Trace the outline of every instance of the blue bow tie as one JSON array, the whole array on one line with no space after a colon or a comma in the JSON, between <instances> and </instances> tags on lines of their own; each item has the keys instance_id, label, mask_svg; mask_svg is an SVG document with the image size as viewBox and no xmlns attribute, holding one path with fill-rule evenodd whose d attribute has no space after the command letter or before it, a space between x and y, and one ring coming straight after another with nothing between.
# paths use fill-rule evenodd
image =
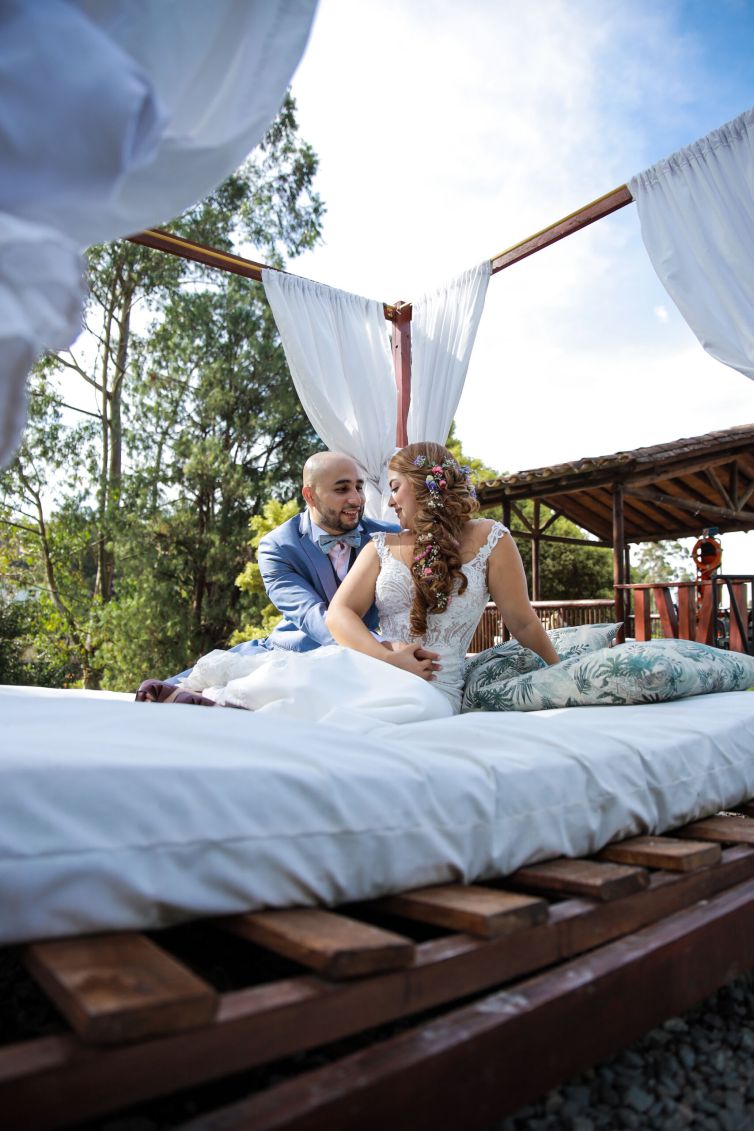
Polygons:
<instances>
[{"instance_id":1,"label":"blue bow tie","mask_svg":"<svg viewBox=\"0 0 754 1131\"><path fill-rule=\"evenodd\" d=\"M352 530L352 531L340 534L332 535L327 534L321 535L318 539L318 544L324 553L328 554L333 547L339 544L346 544L357 548L361 542L361 536L358 530Z\"/></svg>"}]
</instances>

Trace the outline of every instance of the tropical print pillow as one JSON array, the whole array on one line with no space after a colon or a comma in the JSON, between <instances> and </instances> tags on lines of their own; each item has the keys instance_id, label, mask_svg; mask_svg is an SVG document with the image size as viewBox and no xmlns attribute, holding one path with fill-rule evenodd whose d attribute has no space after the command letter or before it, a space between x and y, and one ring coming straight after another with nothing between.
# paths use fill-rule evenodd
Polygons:
<instances>
[{"instance_id":1,"label":"tropical print pillow","mask_svg":"<svg viewBox=\"0 0 754 1131\"><path fill-rule=\"evenodd\" d=\"M714 692L744 690L754 685L754 657L689 641L667 639L644 642L636 641L571 657L558 664L522 674L514 678L486 684L476 689L473 706L464 704L461 710L508 711L530 711L557 707L609 705L648 704Z\"/></svg>"},{"instance_id":2,"label":"tropical print pillow","mask_svg":"<svg viewBox=\"0 0 754 1131\"><path fill-rule=\"evenodd\" d=\"M465 684L462 710L487 709L477 706L477 694L479 690L546 667L545 661L536 653L512 639L484 651L467 662L465 670ZM600 624L558 628L549 631L548 635L561 660L611 646L622 622L608 624Z\"/></svg>"}]
</instances>

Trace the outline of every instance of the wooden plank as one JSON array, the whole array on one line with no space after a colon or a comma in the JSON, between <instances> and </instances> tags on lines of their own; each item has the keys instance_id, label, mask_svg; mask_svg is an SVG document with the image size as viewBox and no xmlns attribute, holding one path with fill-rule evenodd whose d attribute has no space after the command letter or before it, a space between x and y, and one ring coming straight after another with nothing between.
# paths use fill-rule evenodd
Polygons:
<instances>
[{"instance_id":1,"label":"wooden plank","mask_svg":"<svg viewBox=\"0 0 754 1131\"><path fill-rule=\"evenodd\" d=\"M446 1014L415 1029L189 1122L182 1131L312 1131L325 1127L330 1131L434 1131L439 1127L461 1127L466 1131L481 1131L566 1078L611 1055L658 1023L691 1007L739 972L754 965L754 882L750 882L555 969Z\"/></svg>"},{"instance_id":2,"label":"wooden plank","mask_svg":"<svg viewBox=\"0 0 754 1131\"><path fill-rule=\"evenodd\" d=\"M321 909L274 910L230 917L220 921L225 929L302 964L328 978L337 979L360 977L370 974L403 968L411 964L414 957L414 942L406 937Z\"/></svg>"},{"instance_id":3,"label":"wooden plank","mask_svg":"<svg viewBox=\"0 0 754 1131\"><path fill-rule=\"evenodd\" d=\"M685 872L692 871L718 864L721 860L722 850L718 844L698 841L682 840L666 837L637 837L618 843L609 845L598 854L598 859L623 864Z\"/></svg>"},{"instance_id":4,"label":"wooden plank","mask_svg":"<svg viewBox=\"0 0 754 1131\"><path fill-rule=\"evenodd\" d=\"M584 896L604 901L620 898L647 887L650 880L645 870L618 864L597 862L588 860L559 858L555 860L522 868L510 877L510 882L518 887Z\"/></svg>"},{"instance_id":5,"label":"wooden plank","mask_svg":"<svg viewBox=\"0 0 754 1131\"><path fill-rule=\"evenodd\" d=\"M729 650L748 654L749 649L748 630L747 586L742 582L729 582L728 587L730 599L729 626Z\"/></svg>"},{"instance_id":6,"label":"wooden plank","mask_svg":"<svg viewBox=\"0 0 754 1131\"><path fill-rule=\"evenodd\" d=\"M476 885L445 885L405 893L378 901L375 907L400 916L487 938L497 937L545 922L548 916L548 905L545 899L521 894L501 891Z\"/></svg>"},{"instance_id":7,"label":"wooden plank","mask_svg":"<svg viewBox=\"0 0 754 1131\"><path fill-rule=\"evenodd\" d=\"M678 637L678 618L671 597L669 587L657 585L653 587L655 601L660 620L663 637L672 639Z\"/></svg>"},{"instance_id":8,"label":"wooden plank","mask_svg":"<svg viewBox=\"0 0 754 1131\"><path fill-rule=\"evenodd\" d=\"M715 841L728 844L743 844L754 845L754 821L750 817L730 815L726 816L719 815L694 822L675 831L675 835L694 839Z\"/></svg>"},{"instance_id":9,"label":"wooden plank","mask_svg":"<svg viewBox=\"0 0 754 1131\"><path fill-rule=\"evenodd\" d=\"M553 906L549 923L486 942L466 935L452 935L417 946L415 965L374 978L345 982L326 982L308 974L222 995L216 1023L210 1026L126 1046L86 1050L71 1036L48 1037L0 1048L0 1110L3 1114L3 1131L50 1131L65 1122L72 1124L187 1087L217 1079L358 1033L374 1026L466 997L609 942L754 876L754 847L725 848L721 866L689 874L654 872L648 890L608 903L572 899Z\"/></svg>"},{"instance_id":10,"label":"wooden plank","mask_svg":"<svg viewBox=\"0 0 754 1131\"><path fill-rule=\"evenodd\" d=\"M634 635L637 640L644 641L651 639L651 620L650 595L648 590L637 588L632 591L634 603Z\"/></svg>"},{"instance_id":11,"label":"wooden plank","mask_svg":"<svg viewBox=\"0 0 754 1131\"><path fill-rule=\"evenodd\" d=\"M137 934L109 934L42 942L29 945L24 949L24 960L28 969L83 1041L94 1044L123 1042L208 1024L216 1014L219 999L217 993L189 970L145 937Z\"/></svg>"},{"instance_id":12,"label":"wooden plank","mask_svg":"<svg viewBox=\"0 0 754 1131\"><path fill-rule=\"evenodd\" d=\"M679 584L677 589L678 609L678 630L679 638L692 641L696 639L697 610L696 603L696 593L694 584Z\"/></svg>"},{"instance_id":13,"label":"wooden plank","mask_svg":"<svg viewBox=\"0 0 754 1131\"><path fill-rule=\"evenodd\" d=\"M708 582L700 584L701 597L697 625L696 640L701 643L712 644L713 640L715 606L714 587L712 583Z\"/></svg>"}]
</instances>

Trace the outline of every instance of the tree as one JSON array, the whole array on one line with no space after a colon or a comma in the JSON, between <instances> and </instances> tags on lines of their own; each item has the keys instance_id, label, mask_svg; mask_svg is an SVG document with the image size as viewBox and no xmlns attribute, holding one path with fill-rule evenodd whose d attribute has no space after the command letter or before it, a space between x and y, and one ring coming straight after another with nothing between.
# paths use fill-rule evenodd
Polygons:
<instances>
[{"instance_id":1,"label":"tree","mask_svg":"<svg viewBox=\"0 0 754 1131\"><path fill-rule=\"evenodd\" d=\"M294 393L267 304L260 287L124 242L90 250L90 299L87 310L90 348L46 359L37 376L38 412L16 464L0 481L6 506L27 526L23 561L58 610L60 641L65 640L85 685L97 686L103 677L114 686L132 686L152 663L157 672L221 642L240 621L240 595L232 583L244 563L247 524L271 492L290 493L298 467L298 445L314 440ZM269 262L282 266L286 257L312 246L319 237L324 206L311 188L318 160L297 134L294 102L289 97L264 141L242 168L170 227L202 243L229 249L244 241L253 242ZM82 424L71 425L61 417L61 375L73 375L95 393L97 410ZM49 484L57 476L58 488L51 500Z\"/></svg>"},{"instance_id":2,"label":"tree","mask_svg":"<svg viewBox=\"0 0 754 1131\"><path fill-rule=\"evenodd\" d=\"M254 619L233 635L230 644L234 645L246 640L263 638L269 634L282 617L267 596L259 567L255 560L250 560L236 579L236 585L252 599L254 607ZM294 498L284 503L274 499L267 501L261 514L253 516L248 524L252 534L250 545L253 551L257 550L262 537L297 514L300 510L298 499Z\"/></svg>"},{"instance_id":3,"label":"tree","mask_svg":"<svg viewBox=\"0 0 754 1131\"><path fill-rule=\"evenodd\" d=\"M677 539L669 541L642 543L639 548L632 563L632 582L641 583L680 581L690 581L695 579L696 572L692 565L689 551Z\"/></svg>"}]
</instances>

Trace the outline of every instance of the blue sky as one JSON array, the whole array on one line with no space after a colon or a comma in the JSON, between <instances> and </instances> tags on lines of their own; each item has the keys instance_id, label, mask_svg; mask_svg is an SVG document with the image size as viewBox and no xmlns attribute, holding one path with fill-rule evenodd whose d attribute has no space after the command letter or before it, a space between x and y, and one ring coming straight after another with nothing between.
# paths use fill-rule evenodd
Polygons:
<instances>
[{"instance_id":1,"label":"blue sky","mask_svg":"<svg viewBox=\"0 0 754 1131\"><path fill-rule=\"evenodd\" d=\"M410 299L553 222L754 105L754 0L698 0L465 0L320 0L310 44L293 82L302 132L320 156L318 187L327 205L324 245L289 264L299 274L381 300ZM657 280L642 246L634 205L493 277L456 424L467 451L501 470L512 471L621 450L754 421L754 383L706 356ZM739 536L752 560L732 566L754 570L754 536Z\"/></svg>"}]
</instances>

